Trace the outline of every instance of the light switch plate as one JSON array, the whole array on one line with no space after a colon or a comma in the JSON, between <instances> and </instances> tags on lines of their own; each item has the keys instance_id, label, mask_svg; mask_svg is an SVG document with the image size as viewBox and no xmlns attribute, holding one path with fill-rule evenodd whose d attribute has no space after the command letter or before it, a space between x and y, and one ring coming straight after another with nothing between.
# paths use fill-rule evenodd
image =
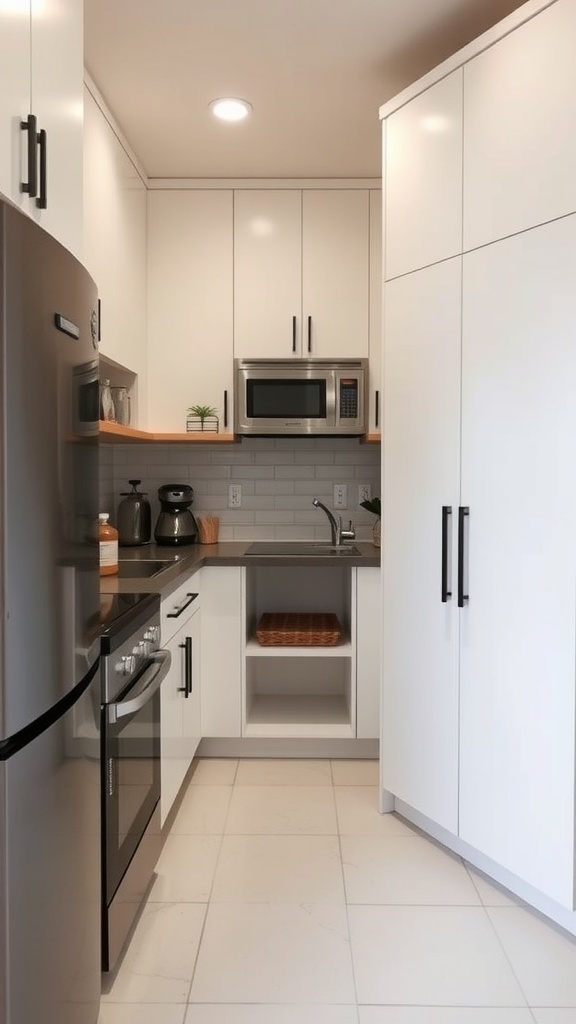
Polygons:
<instances>
[{"instance_id":1,"label":"light switch plate","mask_svg":"<svg viewBox=\"0 0 576 1024\"><path fill-rule=\"evenodd\" d=\"M333 502L334 508L343 509L347 508L348 504L347 493L347 484L342 483L334 485L334 498Z\"/></svg>"}]
</instances>

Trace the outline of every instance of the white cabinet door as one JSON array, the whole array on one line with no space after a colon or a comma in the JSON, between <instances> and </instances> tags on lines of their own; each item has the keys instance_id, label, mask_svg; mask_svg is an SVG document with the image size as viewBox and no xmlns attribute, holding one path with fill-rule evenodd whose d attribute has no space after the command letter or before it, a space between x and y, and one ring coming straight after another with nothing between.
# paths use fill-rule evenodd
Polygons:
<instances>
[{"instance_id":1,"label":"white cabinet door","mask_svg":"<svg viewBox=\"0 0 576 1024\"><path fill-rule=\"evenodd\" d=\"M46 131L47 158L46 209L34 211L35 219L78 257L83 256L82 217L83 182L83 5L76 0L32 0L31 83L31 111L38 116L38 128Z\"/></svg>"},{"instance_id":2,"label":"white cabinet door","mask_svg":"<svg viewBox=\"0 0 576 1024\"><path fill-rule=\"evenodd\" d=\"M255 358L347 358L368 357L369 284L369 190L238 190L234 194L234 352L236 357Z\"/></svg>"},{"instance_id":3,"label":"white cabinet door","mask_svg":"<svg viewBox=\"0 0 576 1024\"><path fill-rule=\"evenodd\" d=\"M82 241L83 21L83 5L75 0L23 0L21 2L0 5L0 191L31 216L79 258L82 258ZM20 123L33 113L37 119L37 132L46 132L46 207L41 209L36 199L22 192L21 183L28 181L27 164L27 133L21 131ZM36 164L40 169L40 153L37 147Z\"/></svg>"},{"instance_id":4,"label":"white cabinet door","mask_svg":"<svg viewBox=\"0 0 576 1024\"><path fill-rule=\"evenodd\" d=\"M369 433L381 433L382 403L382 313L383 291L382 266L382 191L374 189L370 191L370 244L369 313Z\"/></svg>"},{"instance_id":5,"label":"white cabinet door","mask_svg":"<svg viewBox=\"0 0 576 1024\"><path fill-rule=\"evenodd\" d=\"M385 360L382 563L384 574L383 629L384 633L381 755L384 787L452 832L457 832L458 766L458 623L455 606L455 587L446 603L441 601L442 539L442 507L452 508L451 522L456 518L459 489L461 258L457 257L396 280L386 286L385 315ZM447 552L448 568L456 565L453 550ZM456 530L448 528L454 546Z\"/></svg>"},{"instance_id":6,"label":"white cabinet door","mask_svg":"<svg viewBox=\"0 0 576 1024\"><path fill-rule=\"evenodd\" d=\"M474 252L464 258L462 450L462 504L469 506L468 571L469 602L461 616L461 699L460 836L476 848L563 905L572 907L574 870L574 702L575 698L576 440L576 298L574 290L576 216L568 217Z\"/></svg>"},{"instance_id":7,"label":"white cabinet door","mask_svg":"<svg viewBox=\"0 0 576 1024\"><path fill-rule=\"evenodd\" d=\"M388 117L384 123L385 141L385 184L386 190L385 213L386 237L384 258L386 280L455 255L462 250L462 70L458 69Z\"/></svg>"},{"instance_id":8,"label":"white cabinet door","mask_svg":"<svg viewBox=\"0 0 576 1024\"><path fill-rule=\"evenodd\" d=\"M152 190L148 197L148 428L160 432L185 432L187 408L197 404L213 406L218 411L220 432L232 431L233 329L233 287L232 264L233 242L232 190Z\"/></svg>"},{"instance_id":9,"label":"white cabinet door","mask_svg":"<svg viewBox=\"0 0 576 1024\"><path fill-rule=\"evenodd\" d=\"M179 629L166 646L173 658L168 676L163 681L161 691L161 824L163 825L177 796L200 740L200 654L199 650L200 634L200 613L198 609Z\"/></svg>"},{"instance_id":10,"label":"white cabinet door","mask_svg":"<svg viewBox=\"0 0 576 1024\"><path fill-rule=\"evenodd\" d=\"M234 192L234 353L236 357L261 358L287 358L301 354L302 327L301 296L302 194L300 190L271 190L238 190Z\"/></svg>"},{"instance_id":11,"label":"white cabinet door","mask_svg":"<svg viewBox=\"0 0 576 1024\"><path fill-rule=\"evenodd\" d=\"M20 184L27 181L27 135L21 131L20 123L25 120L30 111L30 3L25 0L20 4L0 5L0 192L22 208L29 208L29 198L21 191Z\"/></svg>"},{"instance_id":12,"label":"white cabinet door","mask_svg":"<svg viewBox=\"0 0 576 1024\"><path fill-rule=\"evenodd\" d=\"M369 190L303 190L302 283L303 355L315 358L353 358L368 357L369 289Z\"/></svg>"},{"instance_id":13,"label":"white cabinet door","mask_svg":"<svg viewBox=\"0 0 576 1024\"><path fill-rule=\"evenodd\" d=\"M241 661L242 637L242 571L241 567L205 567L201 569L202 605L201 669L202 685L202 737L239 737L241 733Z\"/></svg>"},{"instance_id":14,"label":"white cabinet door","mask_svg":"<svg viewBox=\"0 0 576 1024\"><path fill-rule=\"evenodd\" d=\"M101 306L101 354L129 369L138 376L138 416L133 417L133 426L144 426L146 422L146 248L146 187L139 174L90 92L85 89L84 231L85 239L84 263L97 284Z\"/></svg>"},{"instance_id":15,"label":"white cabinet door","mask_svg":"<svg viewBox=\"0 0 576 1024\"><path fill-rule=\"evenodd\" d=\"M572 0L559 0L468 63L464 71L464 246L467 250L576 210L576 133L572 130L576 119L576 64L573 51L576 34L576 7Z\"/></svg>"},{"instance_id":16,"label":"white cabinet door","mask_svg":"<svg viewBox=\"0 0 576 1024\"><path fill-rule=\"evenodd\" d=\"M380 568L360 568L356 569L357 591L356 609L357 619L356 642L356 738L378 738L380 734L380 693L382 630L382 584Z\"/></svg>"}]
</instances>

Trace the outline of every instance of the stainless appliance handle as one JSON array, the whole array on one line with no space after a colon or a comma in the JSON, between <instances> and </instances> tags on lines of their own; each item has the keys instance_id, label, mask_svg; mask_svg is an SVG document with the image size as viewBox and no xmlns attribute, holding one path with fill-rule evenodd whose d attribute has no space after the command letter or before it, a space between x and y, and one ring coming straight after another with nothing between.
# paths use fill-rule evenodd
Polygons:
<instances>
[{"instance_id":1,"label":"stainless appliance handle","mask_svg":"<svg viewBox=\"0 0 576 1024\"><path fill-rule=\"evenodd\" d=\"M141 686L137 695L127 700L113 703L109 705L108 714L110 724L114 724L121 718L130 716L143 708L159 688L171 665L171 653L167 650L160 650L150 656L151 663L140 678Z\"/></svg>"}]
</instances>

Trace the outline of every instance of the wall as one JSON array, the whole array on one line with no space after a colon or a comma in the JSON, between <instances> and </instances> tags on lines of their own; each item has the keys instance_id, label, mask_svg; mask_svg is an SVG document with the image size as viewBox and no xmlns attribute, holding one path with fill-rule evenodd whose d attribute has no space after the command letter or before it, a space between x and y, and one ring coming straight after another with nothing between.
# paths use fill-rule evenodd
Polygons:
<instances>
[{"instance_id":1,"label":"wall","mask_svg":"<svg viewBox=\"0 0 576 1024\"><path fill-rule=\"evenodd\" d=\"M380 494L380 445L366 445L355 439L248 439L236 444L210 445L165 444L101 446L101 510L109 512L114 523L121 492L129 490L128 479L139 477L152 505L153 525L159 510L157 490L162 483L188 483L195 489L193 512L219 515L221 540L284 539L329 539L329 526L325 514L311 505L314 496L333 509L333 484L348 484L348 508L341 511L343 522L354 521L358 540L370 540L375 517L358 506L358 484L371 484L373 497ZM242 508L228 510L228 487L230 483L242 484Z\"/></svg>"}]
</instances>

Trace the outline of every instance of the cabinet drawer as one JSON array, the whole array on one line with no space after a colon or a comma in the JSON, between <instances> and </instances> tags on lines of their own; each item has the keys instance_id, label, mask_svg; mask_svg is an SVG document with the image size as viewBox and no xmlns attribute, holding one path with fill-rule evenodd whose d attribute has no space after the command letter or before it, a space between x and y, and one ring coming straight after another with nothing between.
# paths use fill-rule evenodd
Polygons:
<instances>
[{"instance_id":1,"label":"cabinet drawer","mask_svg":"<svg viewBox=\"0 0 576 1024\"><path fill-rule=\"evenodd\" d=\"M198 610L200 601L200 573L198 572L190 576L170 595L161 602L161 633L162 643L164 647L187 620Z\"/></svg>"}]
</instances>

